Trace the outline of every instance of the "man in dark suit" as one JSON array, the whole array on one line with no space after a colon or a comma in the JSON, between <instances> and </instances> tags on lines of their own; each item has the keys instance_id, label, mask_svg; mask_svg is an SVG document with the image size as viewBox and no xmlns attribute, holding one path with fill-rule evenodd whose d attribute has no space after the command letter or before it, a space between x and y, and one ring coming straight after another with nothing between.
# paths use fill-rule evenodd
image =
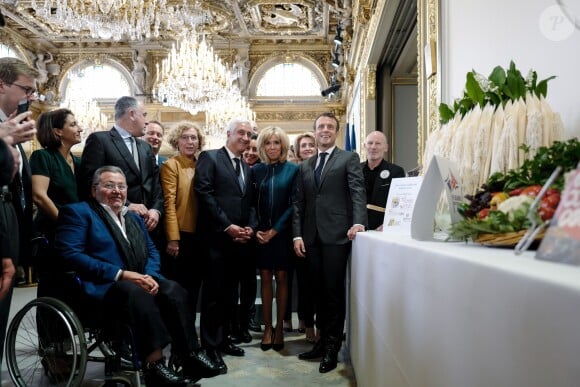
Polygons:
<instances>
[{"instance_id":1,"label":"man in dark suit","mask_svg":"<svg viewBox=\"0 0 580 387\"><path fill-rule=\"evenodd\" d=\"M164 127L160 122L155 120L150 120L145 129L145 133L143 139L149 143L155 156L157 164L160 167L168 158L160 155L159 154L160 149L163 142L164 131Z\"/></svg>"},{"instance_id":2,"label":"man in dark suit","mask_svg":"<svg viewBox=\"0 0 580 387\"><path fill-rule=\"evenodd\" d=\"M188 305L188 293L178 284L161 276L159 254L147 232L142 219L128 210L125 204L128 189L123 171L115 166L105 166L96 170L92 183L92 198L85 202L74 203L60 209L55 242L55 248L66 264L78 273L83 281L83 289L88 296L103 306L102 310L106 317L103 321L121 320L132 328L141 360L145 365L144 370L147 386L184 386L189 382L165 365L162 351L165 346L172 342L172 352L183 361L183 369L185 377L197 380L202 377L211 377L219 374L219 369L199 346L194 328L195 324Z\"/></svg>"},{"instance_id":3,"label":"man in dark suit","mask_svg":"<svg viewBox=\"0 0 580 387\"><path fill-rule=\"evenodd\" d=\"M253 187L250 180L250 169L242 159L242 154L249 144L252 132L249 121L234 119L228 124L226 146L219 149L201 152L197 162L194 180L194 188L198 201L198 232L202 235L201 240L205 241L206 267L202 291L201 336L202 345L208 349L208 354L223 365L223 373L228 371L219 352L235 356L243 356L245 351L233 344L230 337L232 325L236 324L236 287L240 280L250 272L255 274L254 260L251 256L249 242L253 236L257 222L255 209L252 205ZM248 316L247 309L242 315ZM239 307L249 309L249 305Z\"/></svg>"},{"instance_id":4,"label":"man in dark suit","mask_svg":"<svg viewBox=\"0 0 580 387\"><path fill-rule=\"evenodd\" d=\"M29 118L31 113L27 112L16 115L20 104L26 105L36 97L36 80L40 74L18 58L0 58L0 120L3 124L4 137L9 145L16 146L33 138L35 133L35 122ZM14 197L10 187L5 185L0 187L0 258L2 262L2 272L0 294L5 294L0 299L0 362L3 352L5 331L7 325L12 295L12 277L20 256L19 246L20 242L27 245L29 241L19 235L19 228L31 223L31 219L19 219L14 203L24 207L21 201L24 197L22 190L15 193L19 197ZM19 163L18 168L14 171L17 175L12 179L20 179L22 162L20 153L18 149L10 149L14 160Z\"/></svg>"},{"instance_id":5,"label":"man in dark suit","mask_svg":"<svg viewBox=\"0 0 580 387\"><path fill-rule=\"evenodd\" d=\"M318 150L317 154L302 163L297 181L296 196L293 207L293 226L294 248L297 255L306 259L309 281L313 286L311 294L316 297L317 312L317 326L321 332L321 337L312 350L299 355L299 359L311 359L322 357L319 369L320 373L325 373L337 367L337 356L342 342L346 305L346 292L345 285L346 269L352 241L358 232L364 231L367 221L365 188L358 154L340 149L335 144L339 129L338 119L331 113L324 113L315 120L314 131Z\"/></svg>"},{"instance_id":6,"label":"man in dark suit","mask_svg":"<svg viewBox=\"0 0 580 387\"><path fill-rule=\"evenodd\" d=\"M80 169L80 184L81 198L86 199L90 197L90 191L92 176L99 167L106 165L116 165L125 172L128 188L127 197L129 209L143 218L148 231L153 231L158 225L164 206L162 191L159 178L159 169L150 145L144 141L140 139L148 122L144 108L143 103L132 97L127 96L119 98L115 105L115 126L109 131L92 133L87 139L82 155Z\"/></svg>"},{"instance_id":7,"label":"man in dark suit","mask_svg":"<svg viewBox=\"0 0 580 387\"><path fill-rule=\"evenodd\" d=\"M371 230L382 230L385 208L392 179L406 176L404 169L398 165L387 162L384 158L388 150L388 145L386 137L381 131L373 131L367 137L365 143L365 147L367 155L367 161L362 163L367 199L368 228Z\"/></svg>"},{"instance_id":8,"label":"man in dark suit","mask_svg":"<svg viewBox=\"0 0 580 387\"><path fill-rule=\"evenodd\" d=\"M32 223L33 212L32 189L32 182L30 166L25 152L21 144L17 144L16 147L21 161L19 170L12 181L9 187L12 194L12 201L18 218L19 228L19 246L20 256L16 279L16 284L21 285L26 283L26 273L33 264L31 260L31 239L33 234Z\"/></svg>"}]
</instances>

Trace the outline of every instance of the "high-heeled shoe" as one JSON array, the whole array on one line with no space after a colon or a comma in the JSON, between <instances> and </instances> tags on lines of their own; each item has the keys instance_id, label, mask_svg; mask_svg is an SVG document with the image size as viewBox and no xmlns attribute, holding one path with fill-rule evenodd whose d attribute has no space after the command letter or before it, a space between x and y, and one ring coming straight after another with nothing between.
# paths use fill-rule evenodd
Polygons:
<instances>
[{"instance_id":1,"label":"high-heeled shoe","mask_svg":"<svg viewBox=\"0 0 580 387\"><path fill-rule=\"evenodd\" d=\"M315 343L316 341L316 339L314 327L306 327L305 329L306 337L306 341L310 343Z\"/></svg>"},{"instance_id":2,"label":"high-heeled shoe","mask_svg":"<svg viewBox=\"0 0 580 387\"><path fill-rule=\"evenodd\" d=\"M268 331L266 327L260 346L260 347L262 351L267 351L273 348L274 335L274 331L272 330L270 330L270 343L264 343L264 337L265 339L268 335Z\"/></svg>"},{"instance_id":3,"label":"high-heeled shoe","mask_svg":"<svg viewBox=\"0 0 580 387\"><path fill-rule=\"evenodd\" d=\"M282 350L284 347L284 335L281 331L280 334L281 335L276 335L274 331L274 334L272 340L273 343L272 346L273 349L278 352ZM282 338L282 342L281 343L277 343L275 342L278 337L280 337Z\"/></svg>"}]
</instances>

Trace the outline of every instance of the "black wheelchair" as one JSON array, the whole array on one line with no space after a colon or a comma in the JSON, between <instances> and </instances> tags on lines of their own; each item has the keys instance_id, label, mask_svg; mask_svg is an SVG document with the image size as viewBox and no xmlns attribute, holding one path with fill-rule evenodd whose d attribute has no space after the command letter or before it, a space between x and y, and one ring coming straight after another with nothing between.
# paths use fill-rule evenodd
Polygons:
<instances>
[{"instance_id":1,"label":"black wheelchair","mask_svg":"<svg viewBox=\"0 0 580 387\"><path fill-rule=\"evenodd\" d=\"M91 303L87 303L88 297L84 296L78 277L73 276L69 273L64 281L72 281L72 286L66 286L66 303L54 297L41 297L28 302L15 316L7 329L5 352L5 360L12 382L19 387L30 386L80 386L85 376L88 361L104 362L105 378L99 380L101 387L124 386L141 387L141 377L140 366L131 331L128 327L115 326L107 322L103 323L102 314Z\"/></svg>"}]
</instances>

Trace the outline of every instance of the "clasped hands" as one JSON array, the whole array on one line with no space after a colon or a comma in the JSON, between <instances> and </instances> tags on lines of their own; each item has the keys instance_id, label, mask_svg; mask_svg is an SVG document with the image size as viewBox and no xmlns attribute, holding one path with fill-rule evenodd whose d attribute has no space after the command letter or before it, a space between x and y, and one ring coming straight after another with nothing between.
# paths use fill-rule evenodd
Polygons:
<instances>
[{"instance_id":1,"label":"clasped hands","mask_svg":"<svg viewBox=\"0 0 580 387\"><path fill-rule=\"evenodd\" d=\"M151 231L157 227L159 220L159 212L154 209L148 209L145 205L141 204L131 203L128 207L129 210L135 213L139 216L144 220L147 231Z\"/></svg>"},{"instance_id":2,"label":"clasped hands","mask_svg":"<svg viewBox=\"0 0 580 387\"><path fill-rule=\"evenodd\" d=\"M159 289L159 285L154 278L149 275L139 273L132 271L123 271L122 275L120 280L125 280L130 281L137 285L143 289L147 292L152 295L156 295Z\"/></svg>"},{"instance_id":3,"label":"clasped hands","mask_svg":"<svg viewBox=\"0 0 580 387\"><path fill-rule=\"evenodd\" d=\"M273 229L270 229L266 231L257 231L256 236L258 243L263 244L265 244L269 242L277 233L277 231Z\"/></svg>"},{"instance_id":4,"label":"clasped hands","mask_svg":"<svg viewBox=\"0 0 580 387\"><path fill-rule=\"evenodd\" d=\"M254 232L252 228L248 226L244 227L237 226L232 224L226 231L228 235L232 238L234 242L242 243L246 243L251 239L254 234Z\"/></svg>"}]
</instances>

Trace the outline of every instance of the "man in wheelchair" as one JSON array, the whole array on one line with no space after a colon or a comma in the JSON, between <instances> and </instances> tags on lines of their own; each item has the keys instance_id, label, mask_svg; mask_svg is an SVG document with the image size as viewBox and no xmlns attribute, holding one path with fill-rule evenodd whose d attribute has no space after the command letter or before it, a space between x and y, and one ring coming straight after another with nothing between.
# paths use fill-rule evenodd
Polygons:
<instances>
[{"instance_id":1,"label":"man in wheelchair","mask_svg":"<svg viewBox=\"0 0 580 387\"><path fill-rule=\"evenodd\" d=\"M68 268L77 272L83 283L84 290L88 296L101 302L105 319L117 320L130 326L134 335L138 354L142 363L146 384L153 386L182 386L198 380L203 377L213 377L220 373L220 366L213 362L199 346L193 318L187 300L188 294L178 283L164 278L160 273L160 256L146 230L143 220L125 207L127 188L125 175L119 167L105 166L95 172L92 183L92 199L64 207L60 210L55 242L55 248ZM166 366L162 351L170 342L172 353L182 361L183 376Z\"/></svg>"}]
</instances>

